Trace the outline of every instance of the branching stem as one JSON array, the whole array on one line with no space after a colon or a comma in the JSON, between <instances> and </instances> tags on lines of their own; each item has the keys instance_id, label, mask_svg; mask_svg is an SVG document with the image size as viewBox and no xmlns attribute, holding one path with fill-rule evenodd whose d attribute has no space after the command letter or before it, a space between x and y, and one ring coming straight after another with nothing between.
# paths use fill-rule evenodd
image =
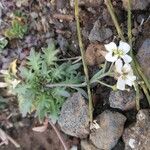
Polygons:
<instances>
[{"instance_id":1,"label":"branching stem","mask_svg":"<svg viewBox=\"0 0 150 150\"><path fill-rule=\"evenodd\" d=\"M128 0L128 41L131 47L131 49L130 54L133 59L132 63L131 63L133 70L135 74L138 78L138 79L142 81L143 80L145 84L144 84L141 86L148 100L149 100L149 96L150 98L148 91L145 91L148 89L150 92L150 85L149 81L141 70L142 70L139 64L139 62L138 62L133 54L132 47L132 33L131 28L132 30L131 23L131 0ZM120 27L116 16L115 15L113 7L111 3L111 0L105 0L105 2L107 6L109 12L111 16L115 26L118 33L118 34L123 41L125 41L125 36L124 38L123 33ZM140 97L139 86L137 82L135 83L136 97L137 108L138 110L140 106L139 103Z\"/></svg>"},{"instance_id":2,"label":"branching stem","mask_svg":"<svg viewBox=\"0 0 150 150\"><path fill-rule=\"evenodd\" d=\"M89 114L90 120L92 123L93 119L93 107L92 96L90 88L90 82L89 78L88 69L85 59L85 52L83 46L81 33L80 29L79 14L78 0L75 0L75 15L77 30L77 32L79 44L81 54L83 66L86 80L87 85L87 89L89 102Z\"/></svg>"}]
</instances>

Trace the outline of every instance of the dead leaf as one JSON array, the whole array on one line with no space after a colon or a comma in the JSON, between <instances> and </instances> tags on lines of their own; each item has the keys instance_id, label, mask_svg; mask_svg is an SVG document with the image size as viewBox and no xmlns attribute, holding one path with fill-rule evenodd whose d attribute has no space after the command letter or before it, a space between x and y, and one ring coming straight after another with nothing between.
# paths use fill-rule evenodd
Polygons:
<instances>
[{"instance_id":1,"label":"dead leaf","mask_svg":"<svg viewBox=\"0 0 150 150\"><path fill-rule=\"evenodd\" d=\"M105 47L103 45L97 44L91 44L87 47L85 55L87 64L91 66L96 65L102 64L105 60L104 56L106 52Z\"/></svg>"},{"instance_id":2,"label":"dead leaf","mask_svg":"<svg viewBox=\"0 0 150 150\"><path fill-rule=\"evenodd\" d=\"M48 126L48 119L46 119L42 126L40 126L32 128L33 131L40 132L40 133L46 131L46 130Z\"/></svg>"},{"instance_id":3,"label":"dead leaf","mask_svg":"<svg viewBox=\"0 0 150 150\"><path fill-rule=\"evenodd\" d=\"M0 137L3 143L6 143L4 144L8 145L8 140L7 136L4 131L0 129Z\"/></svg>"},{"instance_id":4,"label":"dead leaf","mask_svg":"<svg viewBox=\"0 0 150 150\"><path fill-rule=\"evenodd\" d=\"M16 76L17 70L17 59L15 59L10 65L9 67L10 71L10 73L11 71L13 75Z\"/></svg>"}]
</instances>

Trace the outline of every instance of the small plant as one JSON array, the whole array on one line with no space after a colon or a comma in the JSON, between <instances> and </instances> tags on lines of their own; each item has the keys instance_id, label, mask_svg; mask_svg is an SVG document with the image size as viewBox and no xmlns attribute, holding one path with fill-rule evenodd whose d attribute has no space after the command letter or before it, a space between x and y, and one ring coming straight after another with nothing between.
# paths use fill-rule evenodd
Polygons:
<instances>
[{"instance_id":1,"label":"small plant","mask_svg":"<svg viewBox=\"0 0 150 150\"><path fill-rule=\"evenodd\" d=\"M3 37L1 38L0 39L0 54L4 48L5 48L8 43L7 39Z\"/></svg>"},{"instance_id":2,"label":"small plant","mask_svg":"<svg viewBox=\"0 0 150 150\"><path fill-rule=\"evenodd\" d=\"M57 59L56 55L58 51L54 49L56 48L55 47L53 43L46 48L42 49L42 53L34 52L36 51L32 49L29 56L28 55L26 67L22 67L20 70L20 74L23 81L19 83L16 88L15 91L18 97L19 102L20 110L24 116L28 113L35 111L36 111L36 117L37 115L41 121L44 117L58 118L56 117L59 115L60 109L66 98L67 97L71 95L69 94L72 90L67 89L67 83L72 84L82 83L80 82L84 79L83 78L76 70L80 67L81 63L73 64L70 62L65 63L58 65L57 63ZM49 89L47 86L48 83Z\"/></svg>"},{"instance_id":3,"label":"small plant","mask_svg":"<svg viewBox=\"0 0 150 150\"><path fill-rule=\"evenodd\" d=\"M14 12L14 17L11 23L11 27L4 32L6 33L4 33L6 37L10 38L8 39L13 39L18 38L23 39L24 35L27 33L28 28L27 24L27 20L26 17L21 14L22 13L17 12L15 14Z\"/></svg>"}]
</instances>

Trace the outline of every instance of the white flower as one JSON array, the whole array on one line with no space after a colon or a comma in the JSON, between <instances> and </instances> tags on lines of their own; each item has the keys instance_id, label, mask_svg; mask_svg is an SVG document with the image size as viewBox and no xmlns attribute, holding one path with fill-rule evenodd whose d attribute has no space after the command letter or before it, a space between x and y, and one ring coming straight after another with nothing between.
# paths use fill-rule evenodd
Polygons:
<instances>
[{"instance_id":1,"label":"white flower","mask_svg":"<svg viewBox=\"0 0 150 150\"><path fill-rule=\"evenodd\" d=\"M113 42L104 45L106 49L108 52L105 56L105 59L110 62L114 62L118 60L119 59L123 59L125 63L129 63L133 60L132 59L129 55L126 54L130 51L130 45L128 43L121 41L120 42L118 48L117 45Z\"/></svg>"},{"instance_id":2,"label":"white flower","mask_svg":"<svg viewBox=\"0 0 150 150\"><path fill-rule=\"evenodd\" d=\"M134 76L133 71L130 64L125 64L123 65L122 59L121 61L120 59L116 61L115 66L116 70L118 74L117 79L117 89L124 90L125 90L125 85L131 86L134 85L134 81L136 80L136 76Z\"/></svg>"}]
</instances>

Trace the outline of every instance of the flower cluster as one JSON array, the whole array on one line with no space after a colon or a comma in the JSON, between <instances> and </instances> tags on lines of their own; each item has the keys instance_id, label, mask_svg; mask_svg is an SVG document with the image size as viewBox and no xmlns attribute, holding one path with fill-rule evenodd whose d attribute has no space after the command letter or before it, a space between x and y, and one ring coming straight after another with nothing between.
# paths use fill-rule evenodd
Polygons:
<instances>
[{"instance_id":1,"label":"flower cluster","mask_svg":"<svg viewBox=\"0 0 150 150\"><path fill-rule=\"evenodd\" d=\"M134 81L136 80L136 76L134 76L133 71L131 67L130 63L132 60L132 58L127 54L130 50L130 45L128 43L121 41L120 42L118 48L117 45L113 42L112 42L108 44L104 45L107 51L108 51L105 56L105 59L110 62L115 63L115 69L117 81L117 89L124 90L126 89L126 85L130 86L134 85Z\"/></svg>"}]
</instances>

